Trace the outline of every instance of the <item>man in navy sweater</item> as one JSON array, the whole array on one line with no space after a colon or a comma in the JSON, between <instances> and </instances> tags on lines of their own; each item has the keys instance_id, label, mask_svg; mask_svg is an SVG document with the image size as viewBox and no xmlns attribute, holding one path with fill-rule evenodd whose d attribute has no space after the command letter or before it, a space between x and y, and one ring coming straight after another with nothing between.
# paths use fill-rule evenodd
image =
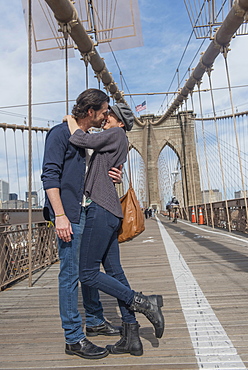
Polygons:
<instances>
[{"instance_id":1,"label":"man in navy sweater","mask_svg":"<svg viewBox=\"0 0 248 370\"><path fill-rule=\"evenodd\" d=\"M79 249L85 222L85 198L83 194L84 186L84 179L88 158L86 150L75 147L69 142L70 134L67 122L55 126L48 133L46 139L43 164L43 171L41 177L46 195L44 214L54 222L55 227L58 238L60 265L59 282L59 301L60 315L65 336L66 345L65 352L71 355L77 355L84 358L94 359L102 358L108 355L108 349L96 346L87 339L82 329L82 320L78 308ZM100 127L106 118L108 110L109 97L99 89L88 89L79 95L72 111L82 119L85 132L91 127ZM114 327L104 319L102 306L99 300L99 294L97 289L82 285L83 302L86 314L86 332L87 336L106 335L119 335L119 328ZM121 170L112 168L108 175L116 182L121 182Z\"/></svg>"}]
</instances>

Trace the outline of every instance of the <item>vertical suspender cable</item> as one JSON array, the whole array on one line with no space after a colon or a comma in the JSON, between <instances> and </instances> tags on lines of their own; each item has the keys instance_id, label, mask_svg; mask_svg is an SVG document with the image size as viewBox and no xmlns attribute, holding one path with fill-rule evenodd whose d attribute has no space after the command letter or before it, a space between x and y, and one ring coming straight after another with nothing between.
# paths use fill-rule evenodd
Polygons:
<instances>
[{"instance_id":1,"label":"vertical suspender cable","mask_svg":"<svg viewBox=\"0 0 248 370\"><path fill-rule=\"evenodd\" d=\"M135 160L135 155L134 148L132 148L129 153L130 165L130 167L132 175L132 184L134 187L134 180L135 182L134 178Z\"/></svg>"},{"instance_id":2,"label":"vertical suspender cable","mask_svg":"<svg viewBox=\"0 0 248 370\"><path fill-rule=\"evenodd\" d=\"M5 150L6 163L7 169L7 174L8 184L10 184L9 169L8 158L7 149L7 145L6 132L6 128L4 128L4 134Z\"/></svg>"},{"instance_id":3,"label":"vertical suspender cable","mask_svg":"<svg viewBox=\"0 0 248 370\"><path fill-rule=\"evenodd\" d=\"M134 187L134 162L135 158L134 157L134 149L132 148L129 153L130 164L130 168L132 175L132 186Z\"/></svg>"},{"instance_id":4,"label":"vertical suspender cable","mask_svg":"<svg viewBox=\"0 0 248 370\"><path fill-rule=\"evenodd\" d=\"M38 132L36 129L36 138L37 150L38 158L39 168L42 168L42 163L40 155L39 145L38 136Z\"/></svg>"},{"instance_id":5,"label":"vertical suspender cable","mask_svg":"<svg viewBox=\"0 0 248 370\"><path fill-rule=\"evenodd\" d=\"M200 172L201 181L202 185L202 190L204 190L203 181L203 177L201 159L200 161L201 156L200 155L200 151L198 139L198 135L196 127L196 124L194 128L196 144L196 148L198 155L198 164ZM206 195L204 191L202 191L203 197L203 202L204 204L206 224L209 225L208 212L208 210L206 204ZM193 93L193 92L190 93L191 99L191 104L193 112L195 112L194 111Z\"/></svg>"},{"instance_id":6,"label":"vertical suspender cable","mask_svg":"<svg viewBox=\"0 0 248 370\"><path fill-rule=\"evenodd\" d=\"M239 165L241 178L242 186L244 194L244 198L246 213L246 224L248 221L248 216L247 199L246 190L244 181L244 177L241 159L239 141L237 131L236 118L234 110L232 94L230 80L229 70L227 60L227 55L228 49L226 46L223 51L223 54L225 62L226 73L227 77L229 94L231 105L233 119L233 123L235 135L236 144L238 153Z\"/></svg>"},{"instance_id":7,"label":"vertical suspender cable","mask_svg":"<svg viewBox=\"0 0 248 370\"><path fill-rule=\"evenodd\" d=\"M142 193L140 181L141 179L141 164L139 154L140 153L136 152L136 156L137 160L136 158L137 163L136 174L136 178L138 191L139 197L139 202L141 199L141 193ZM138 172L137 170L138 167Z\"/></svg>"},{"instance_id":8,"label":"vertical suspender cable","mask_svg":"<svg viewBox=\"0 0 248 370\"><path fill-rule=\"evenodd\" d=\"M198 82L198 89L199 99L200 111L202 123L202 129L204 148L204 152L206 167L207 176L209 193L209 200L211 216L211 223L213 228L214 228L214 224L213 207L212 202L210 198L210 189L209 172L208 162L207 158L206 145L205 131L203 117L202 103L201 99L200 88L200 82ZM203 190L204 192L204 189Z\"/></svg>"},{"instance_id":9,"label":"vertical suspender cable","mask_svg":"<svg viewBox=\"0 0 248 370\"><path fill-rule=\"evenodd\" d=\"M21 199L20 182L19 175L18 157L17 154L16 136L16 131L14 130L13 129L14 137L15 152L16 162L17 175L18 189L19 196L20 198L18 199Z\"/></svg>"},{"instance_id":10,"label":"vertical suspender cable","mask_svg":"<svg viewBox=\"0 0 248 370\"><path fill-rule=\"evenodd\" d=\"M140 161L140 176L139 180L140 190L140 200L143 208L144 206L144 180L143 165L143 161L141 156Z\"/></svg>"},{"instance_id":11,"label":"vertical suspender cable","mask_svg":"<svg viewBox=\"0 0 248 370\"><path fill-rule=\"evenodd\" d=\"M136 166L135 171L136 177L137 189L137 193L140 194L140 191L138 187L139 187L140 171L140 162L138 153L135 149L136 155ZM140 201L140 198L139 199Z\"/></svg>"},{"instance_id":12,"label":"vertical suspender cable","mask_svg":"<svg viewBox=\"0 0 248 370\"><path fill-rule=\"evenodd\" d=\"M136 165L135 172L137 192L137 197L140 202L140 182L139 184L140 176L140 165L137 153L137 152L135 149L136 155Z\"/></svg>"},{"instance_id":13,"label":"vertical suspender cable","mask_svg":"<svg viewBox=\"0 0 248 370\"><path fill-rule=\"evenodd\" d=\"M190 160L189 158L188 174L189 179L190 183L190 188L191 196L190 198L192 203L191 204L192 208L196 209L195 208L196 205L194 199L193 183L193 182L191 170Z\"/></svg>"},{"instance_id":14,"label":"vertical suspender cable","mask_svg":"<svg viewBox=\"0 0 248 370\"><path fill-rule=\"evenodd\" d=\"M144 195L143 200L146 205L147 202L147 184L146 180L147 176L146 173L146 169L144 160L142 161L143 171L143 183Z\"/></svg>"},{"instance_id":15,"label":"vertical suspender cable","mask_svg":"<svg viewBox=\"0 0 248 370\"><path fill-rule=\"evenodd\" d=\"M146 171L144 161L143 159L142 163L143 171L142 169L143 175L143 180L142 182L144 194L143 192L143 206L146 203L147 197L146 179Z\"/></svg>"},{"instance_id":16,"label":"vertical suspender cable","mask_svg":"<svg viewBox=\"0 0 248 370\"><path fill-rule=\"evenodd\" d=\"M141 207L143 207L143 172L142 161L140 157L139 160L139 173L140 175L138 179L139 187L140 191L139 189L140 201Z\"/></svg>"},{"instance_id":17,"label":"vertical suspender cable","mask_svg":"<svg viewBox=\"0 0 248 370\"><path fill-rule=\"evenodd\" d=\"M195 180L193 167L193 163L192 152L190 152L190 156L191 168L192 174L193 188L193 192L194 202L196 209L196 219L198 223L198 212L197 208L196 193Z\"/></svg>"},{"instance_id":18,"label":"vertical suspender cable","mask_svg":"<svg viewBox=\"0 0 248 370\"><path fill-rule=\"evenodd\" d=\"M69 93L68 72L68 32L64 32L65 44L65 60L66 84L66 115L70 114L69 113Z\"/></svg>"},{"instance_id":19,"label":"vertical suspender cable","mask_svg":"<svg viewBox=\"0 0 248 370\"><path fill-rule=\"evenodd\" d=\"M32 191L36 191L36 186L37 182L36 181L35 166L35 159L33 155L32 157L32 181L33 179L32 186ZM33 137L33 133L32 136L32 145L34 145Z\"/></svg>"},{"instance_id":20,"label":"vertical suspender cable","mask_svg":"<svg viewBox=\"0 0 248 370\"><path fill-rule=\"evenodd\" d=\"M26 179L27 185L26 183L26 188L28 188L28 177L27 168L26 153L25 149L24 134L24 130L22 130L22 141L23 145L24 161L25 171Z\"/></svg>"},{"instance_id":21,"label":"vertical suspender cable","mask_svg":"<svg viewBox=\"0 0 248 370\"><path fill-rule=\"evenodd\" d=\"M185 147L185 134L184 130L185 130L181 115L178 115L179 123L181 131L182 143L182 156L183 160L181 162L183 170L182 172L183 174L182 178L183 186L183 193L184 201L187 208L189 205L189 192L187 178L186 158Z\"/></svg>"},{"instance_id":22,"label":"vertical suspender cable","mask_svg":"<svg viewBox=\"0 0 248 370\"><path fill-rule=\"evenodd\" d=\"M143 158L139 157L139 176L138 180L139 184L139 189L140 189L139 191L141 204L143 205L143 170L142 159Z\"/></svg>"},{"instance_id":23,"label":"vertical suspender cable","mask_svg":"<svg viewBox=\"0 0 248 370\"><path fill-rule=\"evenodd\" d=\"M85 62L86 74L86 88L87 90L89 85L88 70L88 62Z\"/></svg>"},{"instance_id":24,"label":"vertical suspender cable","mask_svg":"<svg viewBox=\"0 0 248 370\"><path fill-rule=\"evenodd\" d=\"M32 189L32 130L31 132L32 124L32 0L28 0L28 122L29 126L28 137L28 176L29 182L28 181L29 204L28 202L29 207L28 228L29 264L29 287L33 286L32 285L32 229L31 231L32 225L32 204L31 200L32 196L31 197Z\"/></svg>"},{"instance_id":25,"label":"vertical suspender cable","mask_svg":"<svg viewBox=\"0 0 248 370\"><path fill-rule=\"evenodd\" d=\"M221 171L222 179L224 194L226 210L227 215L228 227L229 232L231 231L230 218L228 207L227 196L226 191L225 178L223 168L222 159L222 155L221 153L219 140L218 127L216 116L215 106L214 101L212 86L211 75L211 69L210 67L207 71L209 79L210 93L211 97L212 105L213 110L215 127L217 143L218 147L218 152L220 163L220 167Z\"/></svg>"},{"instance_id":26,"label":"vertical suspender cable","mask_svg":"<svg viewBox=\"0 0 248 370\"><path fill-rule=\"evenodd\" d=\"M135 149L133 149L133 169L134 167L133 174L133 182L134 182L137 193L138 195L138 191L137 176L137 153Z\"/></svg>"}]
</instances>

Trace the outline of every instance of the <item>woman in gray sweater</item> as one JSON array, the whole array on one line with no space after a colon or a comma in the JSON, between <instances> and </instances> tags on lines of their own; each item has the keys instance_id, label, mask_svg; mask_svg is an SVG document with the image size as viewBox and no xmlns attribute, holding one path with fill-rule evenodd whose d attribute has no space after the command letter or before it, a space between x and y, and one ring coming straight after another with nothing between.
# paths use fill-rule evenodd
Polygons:
<instances>
[{"instance_id":1,"label":"woman in gray sweater","mask_svg":"<svg viewBox=\"0 0 248 370\"><path fill-rule=\"evenodd\" d=\"M122 337L115 345L107 346L110 353L116 354L127 353L138 356L143 354L143 348L139 336L139 325L135 317L134 311L143 313L154 325L156 337L161 339L164 329L164 320L161 310L163 303L161 295L146 296L131 289L123 270L120 261L118 239L118 232L123 216L120 202L114 185L108 175L110 167L118 167L126 161L128 149L128 141L125 130L131 130L133 123L133 115L131 110L127 105L120 103L111 107L103 132L91 135L79 129L80 123L76 116L78 126L69 121L69 126L73 134L69 139L71 143L79 147L93 149L94 151L90 161L88 171L86 176L84 193L91 202L87 207L86 220L80 251L80 281L84 284L97 288L117 298L121 313L123 326ZM106 273L100 271L101 262Z\"/></svg>"}]
</instances>

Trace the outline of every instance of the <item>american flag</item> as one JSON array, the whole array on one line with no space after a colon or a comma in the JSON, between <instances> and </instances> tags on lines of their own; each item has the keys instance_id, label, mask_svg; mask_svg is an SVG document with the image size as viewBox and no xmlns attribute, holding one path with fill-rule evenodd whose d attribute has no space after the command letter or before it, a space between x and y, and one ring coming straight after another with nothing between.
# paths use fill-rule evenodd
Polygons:
<instances>
[{"instance_id":1,"label":"american flag","mask_svg":"<svg viewBox=\"0 0 248 370\"><path fill-rule=\"evenodd\" d=\"M139 112L146 109L146 101L145 101L141 104L136 106L135 109L138 113Z\"/></svg>"}]
</instances>

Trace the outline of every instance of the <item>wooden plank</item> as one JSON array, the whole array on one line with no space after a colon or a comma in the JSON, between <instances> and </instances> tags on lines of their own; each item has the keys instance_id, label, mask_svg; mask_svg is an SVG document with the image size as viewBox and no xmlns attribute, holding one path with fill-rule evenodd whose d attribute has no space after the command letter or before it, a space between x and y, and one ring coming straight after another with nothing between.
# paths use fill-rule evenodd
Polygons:
<instances>
[{"instance_id":1,"label":"wooden plank","mask_svg":"<svg viewBox=\"0 0 248 370\"><path fill-rule=\"evenodd\" d=\"M27 288L27 279L0 293L0 316L1 320L0 343L0 369L8 370L17 369L24 370L60 369L119 369L128 370L135 369L158 370L163 369L192 370L199 369L169 263L157 224L154 219L147 219L145 232L132 241L121 245L121 257L123 266L132 288L145 294L159 293L165 297L163 310L166 320L166 329L162 339L155 338L153 327L143 315L137 313L137 318L141 326L140 333L144 349L144 356L137 357L126 354L117 356L111 355L101 360L87 360L74 356L69 356L64 353L64 340L58 310L57 276L59 271L58 263L36 274L34 287ZM218 235L214 237L203 230L201 238L200 231L193 230L190 226L179 222L175 225L163 218L162 220L167 230L179 249L214 311L246 366L248 365L248 302L247 289L248 249L245 243L236 243L232 240L229 241ZM116 325L120 325L120 314L115 298L100 293L106 319ZM93 338L93 342L102 346L114 343L118 338L99 336ZM83 306L79 296L79 307L83 316Z\"/></svg>"}]
</instances>

